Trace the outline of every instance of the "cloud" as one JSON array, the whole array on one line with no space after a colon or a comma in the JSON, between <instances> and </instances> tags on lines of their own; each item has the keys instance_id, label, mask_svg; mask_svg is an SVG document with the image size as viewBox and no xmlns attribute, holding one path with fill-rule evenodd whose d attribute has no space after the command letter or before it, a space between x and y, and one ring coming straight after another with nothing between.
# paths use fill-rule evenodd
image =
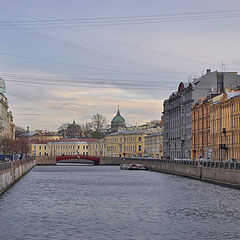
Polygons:
<instances>
[{"instance_id":1,"label":"cloud","mask_svg":"<svg viewBox=\"0 0 240 240\"><path fill-rule=\"evenodd\" d=\"M92 115L96 113L100 113L106 116L109 123L116 112L118 104L122 114L129 124L137 122L142 123L154 119L159 119L161 115L163 99L167 98L171 92L176 90L179 82L187 80L189 76L195 74L200 77L207 67L221 71L221 61L226 62L226 70L237 71L239 63L239 44L240 36L238 22L234 20L222 20L220 21L206 21L129 26L83 29L88 32L136 46L142 47L153 51L144 51L137 48L102 40L64 29L36 30L45 34L57 37L63 40L78 44L90 50L97 50L122 59L116 62L114 57L109 57L107 62L104 57L98 58L86 54L78 48L73 51L67 48L58 47L38 39L33 38L15 31L5 31L0 39L2 48L17 55L23 55L55 61L66 62L66 65L40 61L31 61L24 58L5 56L0 58L1 72L7 83L7 96L16 123L25 126L29 125L33 128L40 128L55 129L63 123L70 122L75 118L80 124L90 120ZM84 17L105 15L109 17L109 12L117 16L125 15L128 8L128 15L143 15L147 12L156 14L162 11L169 13L180 11L178 7L184 12L205 11L202 3L188 4L192 1L175 1L176 5L168 3L163 4L157 1L137 4L137 8L129 8L129 1L120 1L117 8L108 4L108 9L101 3L94 11L85 1L80 11ZM62 18L62 12L66 18L79 16L78 0L74 3L69 11L55 11L53 17L50 8L46 11L45 5L39 1L37 9L35 3L29 3L27 7L37 15L45 19L52 18ZM218 10L228 9L230 5L237 9L238 1L229 1L232 3L218 3ZM11 9L26 11L26 4L19 4L9 3ZM22 16L16 16L5 12L4 18L13 21L16 17L19 21ZM207 4L214 11L217 0ZM68 5L56 4L57 8L64 8ZM79 66L84 65L99 69L92 69ZM56 0L50 4L55 5ZM18 74L14 76L7 73ZM101 70L103 68L110 70Z\"/></svg>"}]
</instances>

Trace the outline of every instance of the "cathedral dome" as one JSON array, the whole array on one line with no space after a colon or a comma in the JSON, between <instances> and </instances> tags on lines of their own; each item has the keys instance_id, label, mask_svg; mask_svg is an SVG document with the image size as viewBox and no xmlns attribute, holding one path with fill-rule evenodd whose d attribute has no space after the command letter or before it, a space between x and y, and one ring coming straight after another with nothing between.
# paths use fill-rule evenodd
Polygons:
<instances>
[{"instance_id":1,"label":"cathedral dome","mask_svg":"<svg viewBox=\"0 0 240 240\"><path fill-rule=\"evenodd\" d=\"M0 93L5 93L6 87L5 81L0 77Z\"/></svg>"},{"instance_id":2,"label":"cathedral dome","mask_svg":"<svg viewBox=\"0 0 240 240\"><path fill-rule=\"evenodd\" d=\"M126 127L126 123L124 118L121 115L119 109L118 110L116 116L113 118L111 122L111 126L112 132L117 131L118 128L122 128Z\"/></svg>"},{"instance_id":3,"label":"cathedral dome","mask_svg":"<svg viewBox=\"0 0 240 240\"><path fill-rule=\"evenodd\" d=\"M118 110L116 116L113 118L111 123L125 123L125 119L121 116L119 109Z\"/></svg>"}]
</instances>

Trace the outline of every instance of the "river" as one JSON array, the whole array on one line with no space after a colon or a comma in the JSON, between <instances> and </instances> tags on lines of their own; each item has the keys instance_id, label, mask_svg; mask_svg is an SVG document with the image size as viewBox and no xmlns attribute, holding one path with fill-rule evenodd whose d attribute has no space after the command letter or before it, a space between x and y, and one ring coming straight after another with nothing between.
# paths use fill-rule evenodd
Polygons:
<instances>
[{"instance_id":1,"label":"river","mask_svg":"<svg viewBox=\"0 0 240 240\"><path fill-rule=\"evenodd\" d=\"M0 196L0 240L48 240L55 239L60 240L85 239L94 240L120 239L127 240L150 240L201 239L215 239L219 240L234 239L240 239L240 191L216 185L172 175L143 171L125 171L113 166L80 166L62 165L52 166L36 167L27 174L6 192Z\"/></svg>"}]
</instances>

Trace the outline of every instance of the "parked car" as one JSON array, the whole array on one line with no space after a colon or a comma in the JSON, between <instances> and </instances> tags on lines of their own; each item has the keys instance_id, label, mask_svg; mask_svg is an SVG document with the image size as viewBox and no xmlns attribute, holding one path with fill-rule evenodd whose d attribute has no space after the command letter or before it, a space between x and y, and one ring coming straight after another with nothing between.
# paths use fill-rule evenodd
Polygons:
<instances>
[{"instance_id":1,"label":"parked car","mask_svg":"<svg viewBox=\"0 0 240 240\"><path fill-rule=\"evenodd\" d=\"M227 159L225 163L238 163L238 161L236 159L232 158L228 159Z\"/></svg>"}]
</instances>

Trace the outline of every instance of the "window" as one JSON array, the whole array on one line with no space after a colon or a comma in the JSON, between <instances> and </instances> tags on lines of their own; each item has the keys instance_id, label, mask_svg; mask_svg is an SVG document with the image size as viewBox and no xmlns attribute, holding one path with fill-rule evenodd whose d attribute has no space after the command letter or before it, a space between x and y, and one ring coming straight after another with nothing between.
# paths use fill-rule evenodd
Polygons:
<instances>
[{"instance_id":1,"label":"window","mask_svg":"<svg viewBox=\"0 0 240 240\"><path fill-rule=\"evenodd\" d=\"M139 151L143 150L142 149L140 144L139 147Z\"/></svg>"},{"instance_id":2,"label":"window","mask_svg":"<svg viewBox=\"0 0 240 240\"><path fill-rule=\"evenodd\" d=\"M141 141L141 137L139 137L139 141Z\"/></svg>"},{"instance_id":3,"label":"window","mask_svg":"<svg viewBox=\"0 0 240 240\"><path fill-rule=\"evenodd\" d=\"M85 145L84 144L83 149L85 149Z\"/></svg>"},{"instance_id":4,"label":"window","mask_svg":"<svg viewBox=\"0 0 240 240\"><path fill-rule=\"evenodd\" d=\"M41 146L39 146L40 151L41 150Z\"/></svg>"}]
</instances>

